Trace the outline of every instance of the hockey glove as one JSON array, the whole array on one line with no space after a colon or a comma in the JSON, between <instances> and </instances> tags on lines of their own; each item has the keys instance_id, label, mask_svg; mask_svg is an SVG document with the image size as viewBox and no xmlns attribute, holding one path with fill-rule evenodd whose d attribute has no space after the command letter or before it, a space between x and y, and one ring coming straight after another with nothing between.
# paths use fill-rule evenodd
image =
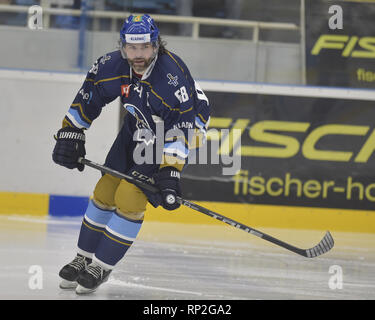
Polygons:
<instances>
[{"instance_id":1,"label":"hockey glove","mask_svg":"<svg viewBox=\"0 0 375 320\"><path fill-rule=\"evenodd\" d=\"M180 207L181 203L177 202L176 196L181 196L180 181L179 183L180 177L180 172L173 167L164 167L157 172L153 177L155 182L155 185L159 188L160 192L161 198L160 204L167 210L174 210Z\"/></svg>"},{"instance_id":2,"label":"hockey glove","mask_svg":"<svg viewBox=\"0 0 375 320\"><path fill-rule=\"evenodd\" d=\"M85 148L85 135L82 129L80 129L69 127L65 127L60 129L55 136L56 144L53 151L52 157L54 162L62 166L72 169L76 168L80 171L84 171L84 165L78 162L79 157L84 157L86 153Z\"/></svg>"}]
</instances>

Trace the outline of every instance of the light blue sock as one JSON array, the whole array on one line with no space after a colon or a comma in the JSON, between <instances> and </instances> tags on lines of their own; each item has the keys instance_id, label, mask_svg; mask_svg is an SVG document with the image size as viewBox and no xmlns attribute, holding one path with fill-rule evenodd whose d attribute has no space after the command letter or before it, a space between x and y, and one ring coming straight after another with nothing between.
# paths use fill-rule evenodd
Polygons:
<instances>
[{"instance_id":1,"label":"light blue sock","mask_svg":"<svg viewBox=\"0 0 375 320\"><path fill-rule=\"evenodd\" d=\"M79 237L78 242L78 253L88 257L91 257L96 250L98 244L104 233L105 228L107 224L110 220L113 215L114 211L112 210L105 210L101 209L95 205L95 203L91 200L85 213L82 223Z\"/></svg>"},{"instance_id":2,"label":"light blue sock","mask_svg":"<svg viewBox=\"0 0 375 320\"><path fill-rule=\"evenodd\" d=\"M112 269L124 256L136 238L142 226L143 220L131 220L115 213L114 213L108 223L101 238L96 250L94 259L109 269Z\"/></svg>"}]
</instances>

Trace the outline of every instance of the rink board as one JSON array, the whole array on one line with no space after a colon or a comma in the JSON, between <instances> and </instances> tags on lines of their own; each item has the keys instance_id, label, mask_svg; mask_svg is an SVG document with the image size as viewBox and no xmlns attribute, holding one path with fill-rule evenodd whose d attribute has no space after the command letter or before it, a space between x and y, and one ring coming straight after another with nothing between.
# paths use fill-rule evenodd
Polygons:
<instances>
[{"instance_id":1,"label":"rink board","mask_svg":"<svg viewBox=\"0 0 375 320\"><path fill-rule=\"evenodd\" d=\"M182 183L184 195L188 200L280 206L306 207L373 211L375 202L375 128L373 122L375 115L374 90L356 90L332 89L330 93L322 95L316 87L315 91L299 88L298 92L307 96L298 96L287 91L282 95L273 91L268 93L240 93L213 91L207 93L210 102L214 106L207 136L207 143L202 149L205 153L202 162L189 163L182 176ZM359 100L354 94L363 93L363 100ZM342 96L349 92L351 96L337 98L341 91Z\"/></svg>"},{"instance_id":2,"label":"rink board","mask_svg":"<svg viewBox=\"0 0 375 320\"><path fill-rule=\"evenodd\" d=\"M196 201L200 205L234 220L255 228L260 227L341 231L375 233L375 211L323 208L267 205ZM0 192L0 214L11 214L43 217L52 216L50 217L83 216L90 197L84 197L26 193ZM149 204L145 216L146 221L187 224L218 225L223 223L201 213L183 206L175 212L170 212L161 208L154 208Z\"/></svg>"},{"instance_id":3,"label":"rink board","mask_svg":"<svg viewBox=\"0 0 375 320\"><path fill-rule=\"evenodd\" d=\"M241 172L232 178L223 178L219 167L205 165L201 168L187 167L182 182L185 198L221 214L255 228L262 227L334 230L375 233L375 181L373 177L375 152L375 130L373 126L375 90L353 90L349 89L214 81L199 81L214 107L210 127L215 130L228 130L228 136L208 134L209 145L218 140L237 152L241 145ZM8 126L5 137L14 136L20 142L8 157L12 161L5 162L0 195L0 214L30 215L43 217L52 216L79 216L84 214L92 187L97 180L98 172L88 170L85 175L67 174L51 162L50 153L54 144L52 128L42 125L43 131L30 130L28 135L18 136L20 130L13 126ZM82 80L84 75L73 75L50 73L5 71L0 76L12 85L17 82L17 92L10 91L17 99L8 99L15 102L10 110L17 111L25 118L25 111L30 111L30 118L43 112L45 122L61 124L55 114L66 112L65 98ZM209 225L222 223L188 208L181 208L173 213L149 206L145 220ZM97 119L95 131L98 136L91 136L87 146L92 160L100 162L107 139L98 140L108 134L108 124L117 121L117 112L114 117ZM29 84L47 88L39 109L31 108L16 108L25 104L19 102L18 91L25 92L29 100L32 93L38 91ZM32 151L26 163L21 152L25 148L34 145L34 141L42 141L41 154ZM241 143L235 139L234 128L241 131ZM59 107L55 109L48 108L53 97ZM26 80L23 88L19 87L22 79ZM349 159L336 159L350 154ZM88 196L76 197L68 195L81 194ZM329 151L328 159L323 158L328 154L320 151ZM220 148L221 155L225 155L225 150ZM46 193L20 193L33 191ZM49 194L53 191L64 195ZM274 140L270 141L270 132Z\"/></svg>"}]
</instances>

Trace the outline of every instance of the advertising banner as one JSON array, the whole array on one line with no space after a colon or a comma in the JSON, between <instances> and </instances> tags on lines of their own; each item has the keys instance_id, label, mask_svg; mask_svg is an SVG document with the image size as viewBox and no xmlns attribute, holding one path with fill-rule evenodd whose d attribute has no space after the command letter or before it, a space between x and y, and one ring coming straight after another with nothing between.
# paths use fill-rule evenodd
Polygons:
<instances>
[{"instance_id":1,"label":"advertising banner","mask_svg":"<svg viewBox=\"0 0 375 320\"><path fill-rule=\"evenodd\" d=\"M373 210L375 202L375 106L373 101L354 100L331 98L284 96L277 95L216 92L206 92L213 110L207 142L208 162L204 163L199 160L187 167L183 175L184 197L191 200L277 205Z\"/></svg>"},{"instance_id":2,"label":"advertising banner","mask_svg":"<svg viewBox=\"0 0 375 320\"><path fill-rule=\"evenodd\" d=\"M375 24L373 23L375 14L375 2L363 2L308 0L306 1L305 16L306 44L306 81L308 85L362 88L375 88Z\"/></svg>"}]
</instances>

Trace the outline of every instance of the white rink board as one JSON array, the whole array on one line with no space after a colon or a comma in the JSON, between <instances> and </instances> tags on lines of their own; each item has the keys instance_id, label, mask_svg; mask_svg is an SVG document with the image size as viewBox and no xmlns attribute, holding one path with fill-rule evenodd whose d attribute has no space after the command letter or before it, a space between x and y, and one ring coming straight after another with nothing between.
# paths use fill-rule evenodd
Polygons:
<instances>
[{"instance_id":1,"label":"white rink board","mask_svg":"<svg viewBox=\"0 0 375 320\"><path fill-rule=\"evenodd\" d=\"M52 151L55 144L54 135L61 127L62 121L81 85L86 75L72 74L22 71L0 70L0 108L1 112L0 123L1 131L0 140L1 154L0 191L25 192L86 196L90 195L100 175L98 171L85 169L84 174L74 170L69 170L55 164L52 160ZM119 102L116 100L104 108L100 116L86 133L86 152L88 158L94 159L98 162L103 162L118 132Z\"/></svg>"}]
</instances>

